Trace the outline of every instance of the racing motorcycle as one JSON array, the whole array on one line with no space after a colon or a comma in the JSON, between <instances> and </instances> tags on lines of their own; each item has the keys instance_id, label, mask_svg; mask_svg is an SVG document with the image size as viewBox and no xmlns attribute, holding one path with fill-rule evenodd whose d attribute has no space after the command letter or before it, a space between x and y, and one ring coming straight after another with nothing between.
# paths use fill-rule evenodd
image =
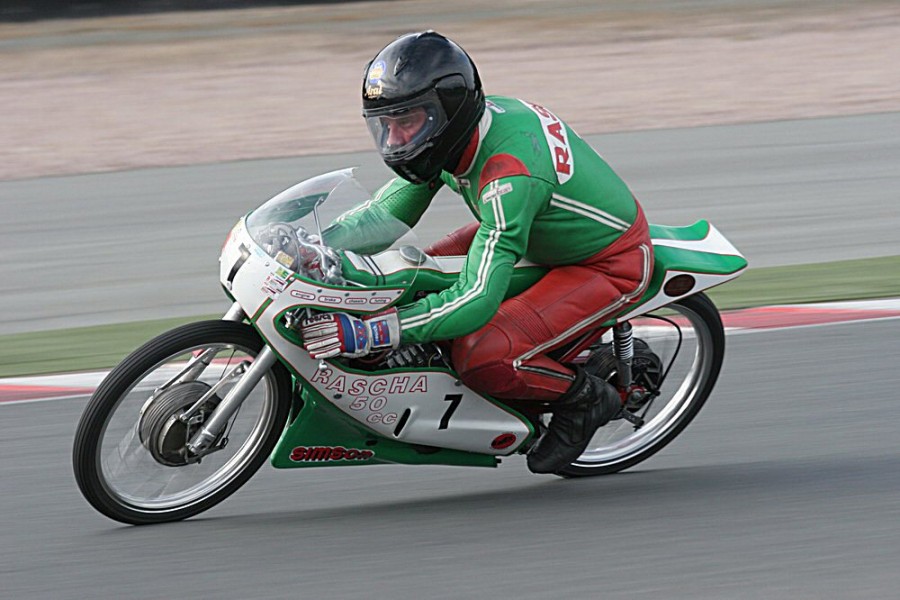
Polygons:
<instances>
[{"instance_id":1,"label":"racing motorcycle","mask_svg":"<svg viewBox=\"0 0 900 600\"><path fill-rule=\"evenodd\" d=\"M457 279L465 257L428 256L413 243L406 225L371 206L351 241L330 246L326 217L370 198L349 168L310 178L282 192L242 218L228 235L220 255L220 282L234 304L220 320L201 321L170 330L139 347L110 372L89 400L77 428L73 452L74 471L81 493L96 510L115 520L136 525L182 520L213 507L240 488L268 458L273 467L299 469L389 464L495 467L503 457L526 453L547 428L549 405L496 400L466 387L454 372L452 359L443 343L414 344L357 359L313 360L302 347L299 322L321 310L369 315L448 287ZM614 473L641 463L667 445L691 422L712 392L723 361L725 338L719 313L703 290L735 278L747 267L746 259L714 226L703 220L686 227L650 226L656 257L651 284L636 304L585 331L551 355L562 363L575 364L615 385L624 397L623 409L617 418L597 431L585 453L558 474L570 478ZM547 268L524 261L516 265L508 295L517 295L545 274Z\"/></svg>"}]
</instances>

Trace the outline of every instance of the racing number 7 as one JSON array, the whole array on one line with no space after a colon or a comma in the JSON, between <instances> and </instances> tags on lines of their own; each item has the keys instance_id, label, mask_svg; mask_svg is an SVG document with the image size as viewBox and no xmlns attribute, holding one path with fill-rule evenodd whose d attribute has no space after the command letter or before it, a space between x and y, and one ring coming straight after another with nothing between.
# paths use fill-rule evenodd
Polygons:
<instances>
[{"instance_id":1,"label":"racing number 7","mask_svg":"<svg viewBox=\"0 0 900 600\"><path fill-rule=\"evenodd\" d=\"M439 426L439 430L448 429L449 421L461 402L463 395L461 394L446 394L444 400L446 402L450 402L449 406L442 417Z\"/></svg>"}]
</instances>

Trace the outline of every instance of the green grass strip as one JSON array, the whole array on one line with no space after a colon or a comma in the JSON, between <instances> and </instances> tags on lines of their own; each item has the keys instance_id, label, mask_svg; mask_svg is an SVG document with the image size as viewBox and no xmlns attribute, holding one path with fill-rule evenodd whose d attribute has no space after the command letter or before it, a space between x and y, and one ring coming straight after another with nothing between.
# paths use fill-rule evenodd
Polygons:
<instances>
[{"instance_id":1,"label":"green grass strip","mask_svg":"<svg viewBox=\"0 0 900 600\"><path fill-rule=\"evenodd\" d=\"M145 321L8 335L0 336L0 377L36 374L92 370L110 367L118 363L129 353L150 339L168 330L180 325L209 318L215 319L222 315L205 316Z\"/></svg>"},{"instance_id":2,"label":"green grass strip","mask_svg":"<svg viewBox=\"0 0 900 600\"><path fill-rule=\"evenodd\" d=\"M721 310L777 304L900 297L900 256L803 265L750 269L738 279L711 290L710 295ZM0 377L101 369L115 365L131 351L153 337L178 325L207 318L217 318L221 315L203 316L129 323L0 336Z\"/></svg>"},{"instance_id":3,"label":"green grass strip","mask_svg":"<svg viewBox=\"0 0 900 600\"><path fill-rule=\"evenodd\" d=\"M710 296L722 310L768 305L900 297L900 256L892 256L869 259L862 259L802 265L749 269L739 278L709 291Z\"/></svg>"}]
</instances>

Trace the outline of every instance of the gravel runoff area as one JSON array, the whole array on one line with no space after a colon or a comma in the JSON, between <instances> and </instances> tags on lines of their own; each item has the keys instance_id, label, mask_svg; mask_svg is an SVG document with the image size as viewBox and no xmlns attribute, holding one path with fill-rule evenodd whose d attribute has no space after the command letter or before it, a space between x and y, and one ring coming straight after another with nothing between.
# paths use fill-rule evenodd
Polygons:
<instances>
[{"instance_id":1,"label":"gravel runoff area","mask_svg":"<svg viewBox=\"0 0 900 600\"><path fill-rule=\"evenodd\" d=\"M517 96L547 105L583 134L642 129L814 117L900 110L900 1L721 0L606 0L524 0L396 0L273 8L0 24L0 141L0 180L51 175L370 149L371 143L360 115L359 89L364 65L378 49L401 33L431 27L459 41L477 62L489 93Z\"/></svg>"}]
</instances>

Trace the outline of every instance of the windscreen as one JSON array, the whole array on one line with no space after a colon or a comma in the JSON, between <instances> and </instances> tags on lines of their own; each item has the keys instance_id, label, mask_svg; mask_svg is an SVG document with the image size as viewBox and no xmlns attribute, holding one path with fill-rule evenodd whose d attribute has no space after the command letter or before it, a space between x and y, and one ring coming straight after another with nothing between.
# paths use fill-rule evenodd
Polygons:
<instances>
[{"instance_id":1,"label":"windscreen","mask_svg":"<svg viewBox=\"0 0 900 600\"><path fill-rule=\"evenodd\" d=\"M340 251L349 251L360 254L374 254L392 246L412 243L409 226L395 217L384 208L371 202L371 195L356 179L352 169L343 169L314 177L297 184L280 193L249 214L246 221L251 236L270 256L286 268L310 278L342 286Z\"/></svg>"}]
</instances>

